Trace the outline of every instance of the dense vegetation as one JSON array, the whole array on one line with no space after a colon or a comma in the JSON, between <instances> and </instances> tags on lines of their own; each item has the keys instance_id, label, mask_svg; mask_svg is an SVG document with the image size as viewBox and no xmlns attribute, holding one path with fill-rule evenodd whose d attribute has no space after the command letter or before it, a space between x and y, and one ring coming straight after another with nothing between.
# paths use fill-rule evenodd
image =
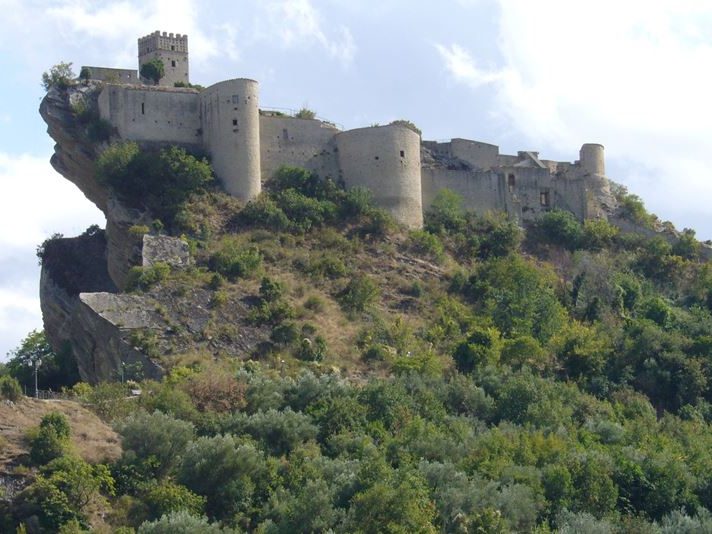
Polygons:
<instances>
[{"instance_id":1,"label":"dense vegetation","mask_svg":"<svg viewBox=\"0 0 712 534\"><path fill-rule=\"evenodd\" d=\"M282 169L260 198L242 207L214 192L166 197L173 228L189 238L198 263L191 271L150 270L136 291L175 290L177 284L210 288L214 311L249 296L248 323L264 326L269 336L248 362L227 355L185 354L174 357L163 382L141 381L139 398L128 398L125 384L74 385L73 392L118 429L124 455L114 464L91 466L77 459L66 445L61 417L46 421L32 437L30 461L38 467L35 479L1 513L6 529L35 517L45 529L76 532L103 513L107 527L117 532L397 532L703 532L712 529L712 289L712 267L699 261L699 244L688 231L675 243L623 233L602 220L580 223L568 213L551 211L525 231L501 216L480 217L463 209L459 197L445 190L432 205L422 231L405 232L371 204L367 191L345 189L300 169ZM142 158L140 150L125 146L100 166L108 182L132 196L147 183L113 180L110 168L125 171ZM161 153L185 178L190 190L207 182L209 174L187 172L184 153ZM222 324L214 337L236 335ZM634 201L627 207L644 216Z\"/></svg>"}]
</instances>

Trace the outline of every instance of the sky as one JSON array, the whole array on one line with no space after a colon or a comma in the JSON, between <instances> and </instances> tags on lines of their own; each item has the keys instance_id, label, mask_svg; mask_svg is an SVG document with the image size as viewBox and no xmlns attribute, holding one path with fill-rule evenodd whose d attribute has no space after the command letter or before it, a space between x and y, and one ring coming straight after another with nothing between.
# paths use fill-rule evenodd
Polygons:
<instances>
[{"instance_id":1,"label":"sky","mask_svg":"<svg viewBox=\"0 0 712 534\"><path fill-rule=\"evenodd\" d=\"M103 215L49 165L53 144L37 111L42 96L41 73L60 61L72 61L77 73L81 65L136 68L136 39L156 30L188 34L191 81L205 86L231 77L259 79L261 106L297 109L305 105L346 129L407 118L422 129L424 138L440 140L461 137L498 144L502 154L534 149L545 159L574 161L582 143L595 142L605 145L608 176L642 198L649 210L680 228L693 227L700 239L712 239L712 181L707 163L712 153L712 2L703 0L289 0L0 0L0 67L4 77L0 89L0 361L31 329L42 329L38 292L39 276L35 247L54 232L74 237L91 224L105 225Z\"/></svg>"}]
</instances>

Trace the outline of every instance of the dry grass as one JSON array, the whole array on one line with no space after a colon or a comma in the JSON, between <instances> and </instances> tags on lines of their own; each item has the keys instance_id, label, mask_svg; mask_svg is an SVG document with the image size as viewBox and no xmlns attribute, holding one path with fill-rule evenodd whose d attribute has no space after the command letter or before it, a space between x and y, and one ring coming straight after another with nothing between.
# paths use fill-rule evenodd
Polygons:
<instances>
[{"instance_id":1,"label":"dry grass","mask_svg":"<svg viewBox=\"0 0 712 534\"><path fill-rule=\"evenodd\" d=\"M94 414L76 402L63 400L44 401L28 398L24 398L16 403L0 402L0 472L5 472L22 460L28 452L28 446L25 437L29 429L38 425L45 414L54 411L63 413L69 420L72 429L71 438L73 450L86 461L93 463L116 459L122 454L118 435Z\"/></svg>"}]
</instances>

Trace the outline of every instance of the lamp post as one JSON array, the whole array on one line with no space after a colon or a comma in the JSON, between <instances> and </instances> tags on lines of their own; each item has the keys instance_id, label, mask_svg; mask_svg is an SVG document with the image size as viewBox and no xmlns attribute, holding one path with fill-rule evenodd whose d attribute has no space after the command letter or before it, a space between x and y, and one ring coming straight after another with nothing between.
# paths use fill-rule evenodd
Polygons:
<instances>
[{"instance_id":1,"label":"lamp post","mask_svg":"<svg viewBox=\"0 0 712 534\"><path fill-rule=\"evenodd\" d=\"M32 360L32 361L34 373L34 380L35 398L37 399L39 398L38 381L38 369L41 364L41 360L40 358L36 358Z\"/></svg>"}]
</instances>

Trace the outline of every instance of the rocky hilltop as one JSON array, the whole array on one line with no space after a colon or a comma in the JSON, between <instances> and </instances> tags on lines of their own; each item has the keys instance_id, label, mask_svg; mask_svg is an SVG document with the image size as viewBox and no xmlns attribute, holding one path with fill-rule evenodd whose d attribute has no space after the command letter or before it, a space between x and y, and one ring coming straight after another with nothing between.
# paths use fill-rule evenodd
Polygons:
<instances>
[{"instance_id":1,"label":"rocky hilltop","mask_svg":"<svg viewBox=\"0 0 712 534\"><path fill-rule=\"evenodd\" d=\"M182 211L183 219L200 220L200 224L186 223L166 229L156 225L156 214L140 202L129 202L97 177L97 160L112 142L120 141L115 130L98 118L97 95L102 84L93 82L64 89L52 88L41 103L40 112L56 145L51 163L59 173L78 187L106 216L106 230L95 228L76 238L53 239L44 245L40 288L41 304L47 337L56 351L68 346L76 359L82 379L92 383L104 380L113 380L139 369L141 376L158 378L163 374L167 356L191 353L251 357L275 346L273 324L254 319L255 308L263 305L256 282L248 280L237 286L221 290L220 275L211 275L209 265L219 254L215 247L241 228L236 202L215 191L195 202L194 211ZM429 276L443 277L443 269L432 262L420 260L402 240L391 243L366 248L363 257L354 259L360 273L377 272L377 267L396 270L398 280L414 284L426 283ZM260 260L273 249L266 272L287 279L294 276L289 270L306 262L308 271L315 255L327 255L307 237L261 235L258 231L243 237L249 245L259 249ZM682 235L669 225L632 218L622 203L608 212L607 219L622 230L677 243ZM332 264L334 282L314 289L333 311L339 307L335 300L353 271ZM347 315L334 311L336 318L326 335L333 345L347 347L354 339ZM407 289L382 288L387 306L397 313L409 307ZM289 247L300 249L304 256L280 265ZM709 258L711 247L702 244L698 253ZM312 344L314 335L309 326L303 340ZM152 276L162 278L158 286L143 279ZM187 227L189 238L179 237ZM300 295L289 296L296 303ZM425 160L429 150L423 147Z\"/></svg>"}]
</instances>

